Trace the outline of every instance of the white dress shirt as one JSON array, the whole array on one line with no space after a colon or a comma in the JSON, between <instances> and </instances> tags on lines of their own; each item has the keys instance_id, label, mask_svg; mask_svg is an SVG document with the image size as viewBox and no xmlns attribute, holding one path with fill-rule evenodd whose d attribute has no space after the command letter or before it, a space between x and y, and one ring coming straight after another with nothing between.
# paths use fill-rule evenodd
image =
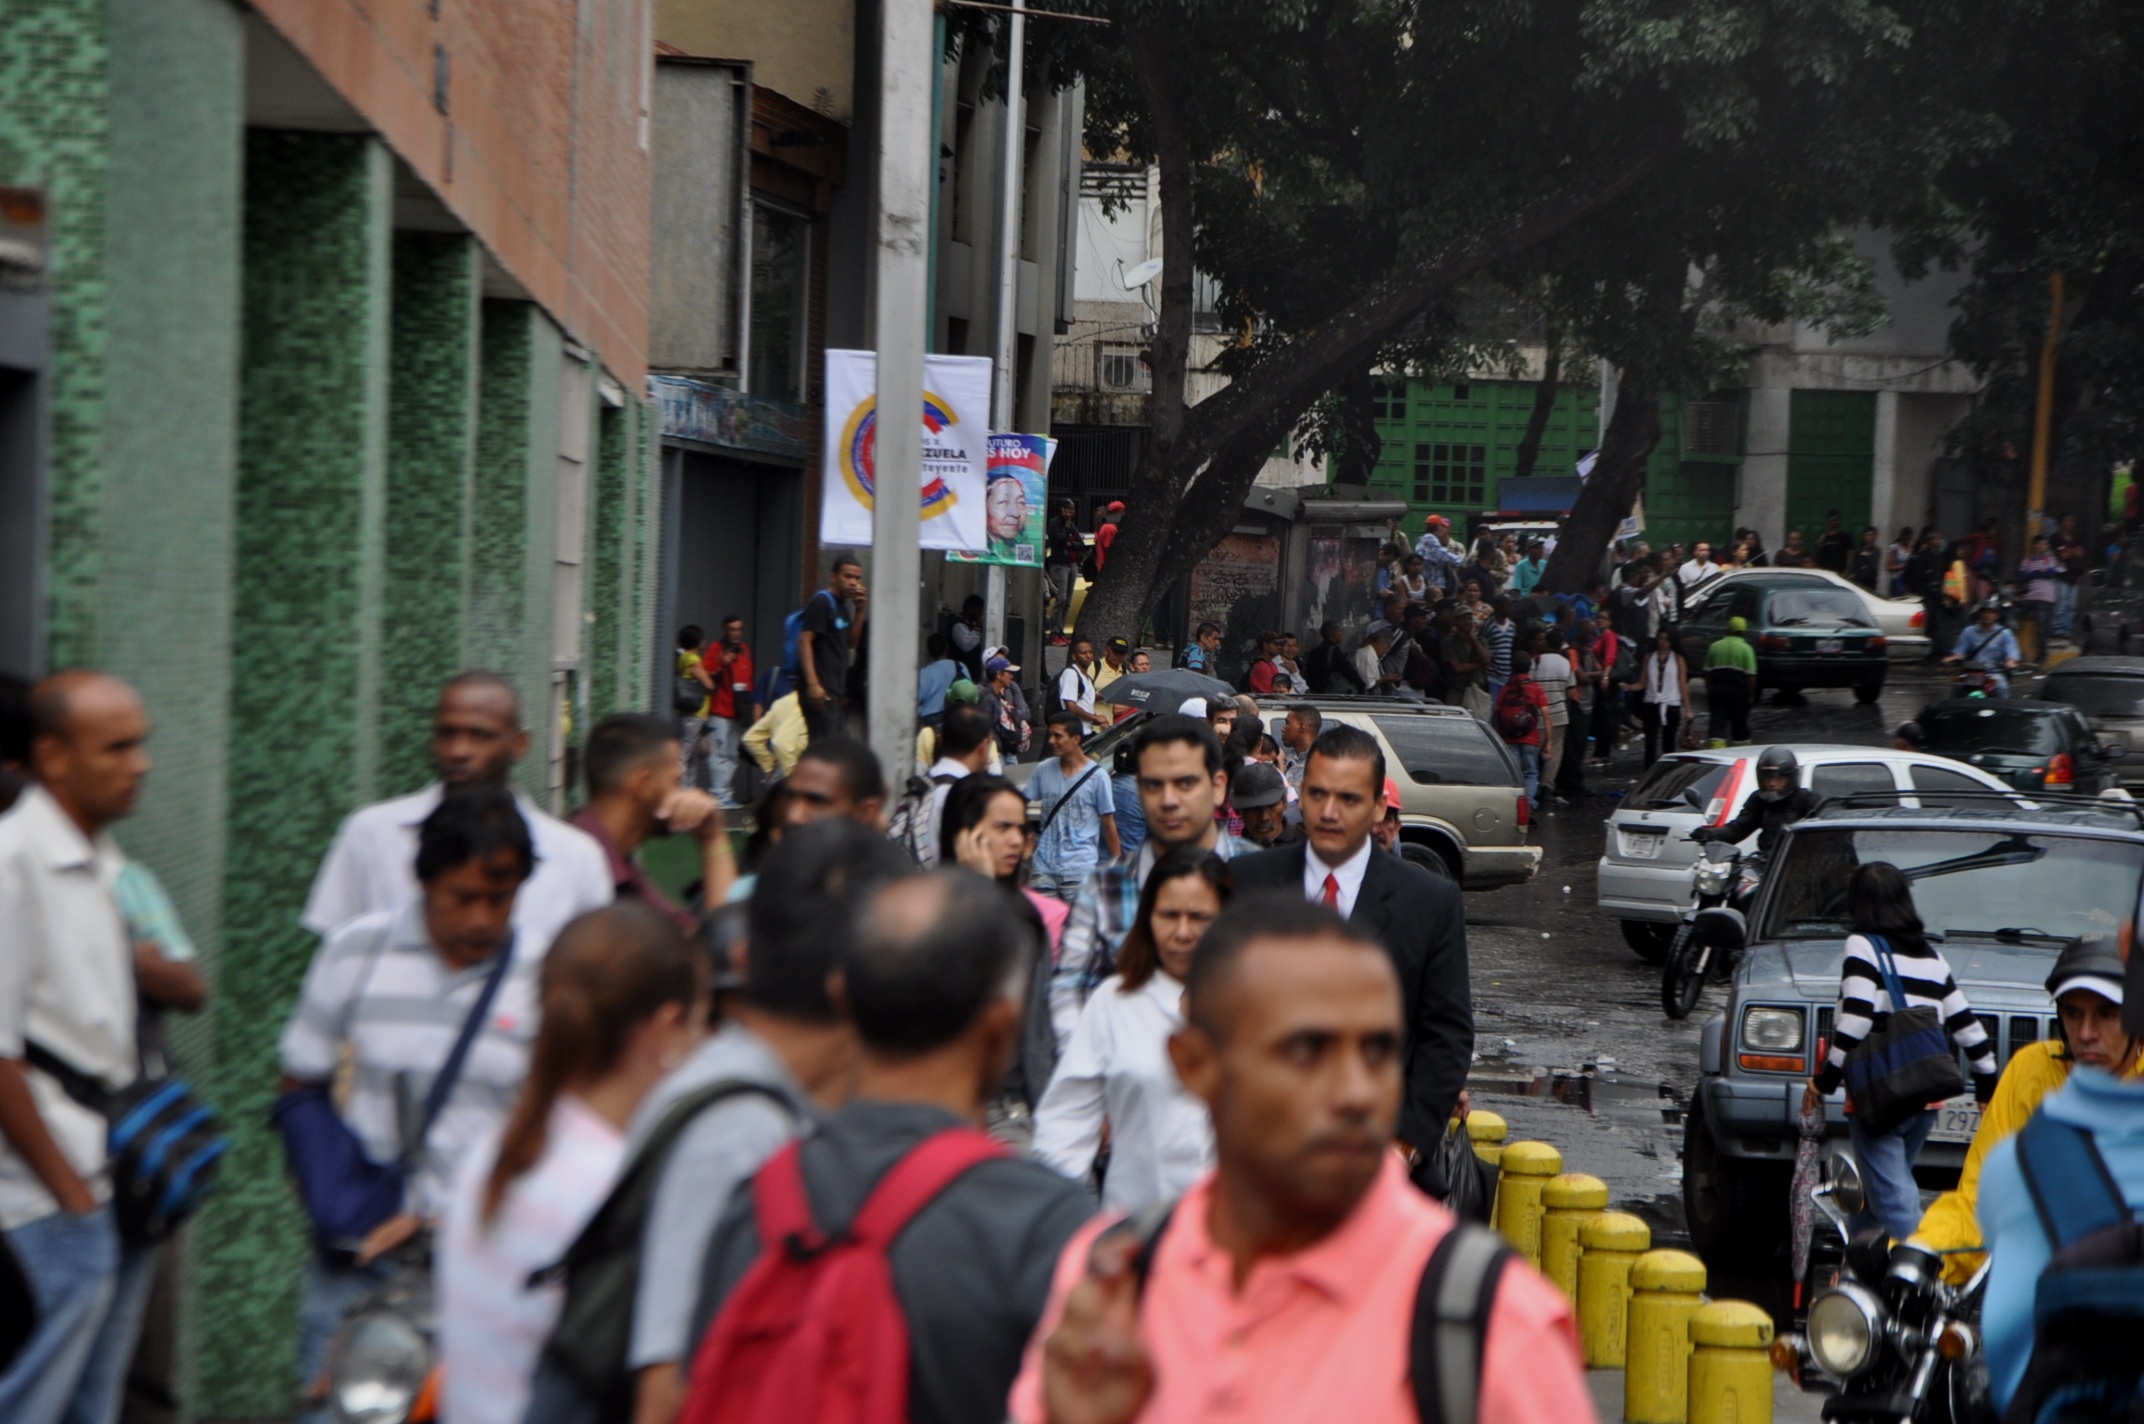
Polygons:
<instances>
[{"instance_id":1,"label":"white dress shirt","mask_svg":"<svg viewBox=\"0 0 2144 1424\"><path fill-rule=\"evenodd\" d=\"M33 784L0 821L0 1057L21 1060L31 1039L73 1067L113 1088L126 1087L136 1076L136 998L133 957L123 917L110 888L124 860L108 834L90 839L45 790ZM106 1121L64 1094L53 1079L35 1069L25 1071L34 1104L56 1146L100 1201L106 1197ZM0 1229L13 1229L57 1212L59 1204L21 1155L0 1136Z\"/></svg>"},{"instance_id":2,"label":"white dress shirt","mask_svg":"<svg viewBox=\"0 0 2144 1424\"><path fill-rule=\"evenodd\" d=\"M1214 1158L1213 1132L1205 1104L1185 1090L1167 1054L1167 1039L1182 1026L1182 983L1159 969L1142 988L1125 994L1121 976L1107 977L1088 1000L1035 1115L1034 1155L1041 1161L1074 1180L1084 1180L1094 1164L1106 1120L1112 1153L1103 1184L1103 1204L1107 1210L1133 1212L1180 1196L1211 1168Z\"/></svg>"},{"instance_id":3,"label":"white dress shirt","mask_svg":"<svg viewBox=\"0 0 2144 1424\"><path fill-rule=\"evenodd\" d=\"M1692 586L1719 571L1719 565L1708 560L1703 562L1693 559L1684 563L1679 569L1679 579L1686 587Z\"/></svg>"},{"instance_id":4,"label":"white dress shirt","mask_svg":"<svg viewBox=\"0 0 2144 1424\"><path fill-rule=\"evenodd\" d=\"M1350 918L1362 886L1370 858L1376 849L1374 839L1366 839L1356 853L1338 866L1327 866L1314 850L1306 847L1304 880L1306 897L1315 903L1323 903L1325 881L1329 874L1337 879L1338 913L1344 919Z\"/></svg>"},{"instance_id":5,"label":"white dress shirt","mask_svg":"<svg viewBox=\"0 0 2144 1424\"><path fill-rule=\"evenodd\" d=\"M419 897L415 867L420 825L442 799L443 786L436 781L415 794L358 809L345 819L318 872L301 919L302 926L324 937L360 916L395 910ZM517 955L542 957L565 924L582 913L610 904L614 893L608 858L592 836L541 811L530 799L517 793L517 802L530 831L536 862L532 876L520 887L513 913Z\"/></svg>"}]
</instances>

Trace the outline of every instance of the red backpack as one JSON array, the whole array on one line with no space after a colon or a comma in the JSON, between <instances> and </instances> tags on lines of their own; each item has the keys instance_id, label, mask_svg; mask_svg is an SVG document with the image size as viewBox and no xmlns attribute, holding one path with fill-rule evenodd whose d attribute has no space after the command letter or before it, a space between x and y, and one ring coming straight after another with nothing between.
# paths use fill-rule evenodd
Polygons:
<instances>
[{"instance_id":1,"label":"red backpack","mask_svg":"<svg viewBox=\"0 0 2144 1424\"><path fill-rule=\"evenodd\" d=\"M1505 741L1515 743L1522 742L1531 737L1539 730L1539 720L1534 707L1524 691L1534 684L1522 677L1514 677L1503 686L1494 712L1497 730Z\"/></svg>"},{"instance_id":2,"label":"red backpack","mask_svg":"<svg viewBox=\"0 0 2144 1424\"><path fill-rule=\"evenodd\" d=\"M761 1254L714 1319L696 1355L678 1424L907 1424L910 1354L907 1322L895 1293L887 1249L910 1220L966 1170L1007 1154L1002 1146L975 1129L957 1128L940 1132L916 1147L883 1177L848 1226L827 1235L813 1222L801 1174L798 1143L791 1143L762 1167L753 1187Z\"/></svg>"}]
</instances>

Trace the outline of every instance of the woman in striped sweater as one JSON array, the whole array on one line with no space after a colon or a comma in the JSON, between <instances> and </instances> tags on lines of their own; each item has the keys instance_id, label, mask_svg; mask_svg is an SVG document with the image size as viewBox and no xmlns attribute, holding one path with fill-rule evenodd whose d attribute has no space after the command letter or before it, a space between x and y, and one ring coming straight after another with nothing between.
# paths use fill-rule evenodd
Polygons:
<instances>
[{"instance_id":1,"label":"woman in striped sweater","mask_svg":"<svg viewBox=\"0 0 2144 1424\"><path fill-rule=\"evenodd\" d=\"M1853 931L1846 940L1841 983L1827 1060L1804 1092L1805 1109L1839 1086L1848 1056L1892 1010L1926 1005L1936 1009L1952 1042L1969 1057L1976 1100L1985 1104L1997 1084L1996 1048L1957 985L1946 959L1927 939L1905 875L1888 862L1872 862L1856 869L1848 887L1848 919ZM1935 1111L1923 1111L1887 1134L1868 1134L1850 1109L1848 1120L1854 1151L1866 1184L1871 1208L1891 1236L1902 1241L1917 1228L1922 1211L1912 1168L1935 1123ZM1886 942L1906 1004L1893 1005L1873 942L1876 937Z\"/></svg>"}]
</instances>

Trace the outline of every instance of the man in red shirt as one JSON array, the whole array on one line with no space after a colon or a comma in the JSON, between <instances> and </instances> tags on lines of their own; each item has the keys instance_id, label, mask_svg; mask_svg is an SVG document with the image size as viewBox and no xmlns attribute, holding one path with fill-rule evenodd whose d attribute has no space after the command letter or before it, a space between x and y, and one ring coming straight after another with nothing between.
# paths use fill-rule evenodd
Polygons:
<instances>
[{"instance_id":1,"label":"man in red shirt","mask_svg":"<svg viewBox=\"0 0 2144 1424\"><path fill-rule=\"evenodd\" d=\"M751 649L744 639L744 620L733 615L722 621L720 641L710 645L702 654L702 665L712 682L707 730L714 790L724 809L735 809L739 804L734 789L744 731L763 714L755 693L754 665Z\"/></svg>"},{"instance_id":2,"label":"man in red shirt","mask_svg":"<svg viewBox=\"0 0 2144 1424\"><path fill-rule=\"evenodd\" d=\"M1117 534L1119 523L1125 510L1125 504L1121 501L1112 501L1105 507L1104 518L1094 537L1096 572L1106 567L1106 558Z\"/></svg>"},{"instance_id":3,"label":"man in red shirt","mask_svg":"<svg viewBox=\"0 0 2144 1424\"><path fill-rule=\"evenodd\" d=\"M1421 1393L1465 1387L1463 1378L1413 1380L1410 1361L1415 1301L1432 1256L1459 1225L1445 1208L1413 1188L1390 1143L1402 1093L1400 984L1388 954L1329 910L1296 897L1249 895L1231 904L1200 942L1185 989L1186 1024L1168 1042L1177 1076L1211 1110L1217 1169L1183 1197L1154 1236L1143 1286L1132 1266L1143 1242L1109 1218L1088 1224L1065 1247L1049 1303L1011 1394L1011 1415L1022 1424L1105 1424L1222 1417L1245 1424L1337 1418L1352 1424L1416 1424ZM1474 1416L1484 1424L1590 1424L1595 1419L1567 1299L1533 1269L1501 1252L1487 1257L1480 1228L1467 1228L1441 1262L1448 1272L1488 1259Z\"/></svg>"}]
</instances>

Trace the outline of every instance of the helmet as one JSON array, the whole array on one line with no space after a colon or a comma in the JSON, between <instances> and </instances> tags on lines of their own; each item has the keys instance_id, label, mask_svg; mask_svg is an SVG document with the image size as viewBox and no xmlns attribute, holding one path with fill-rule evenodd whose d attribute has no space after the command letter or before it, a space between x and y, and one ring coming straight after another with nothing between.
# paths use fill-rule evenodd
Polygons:
<instances>
[{"instance_id":1,"label":"helmet","mask_svg":"<svg viewBox=\"0 0 2144 1424\"><path fill-rule=\"evenodd\" d=\"M1917 721L1909 720L1900 724L1894 733L1895 738L1917 750L1925 750L1927 743L1927 736L1925 730Z\"/></svg>"},{"instance_id":2,"label":"helmet","mask_svg":"<svg viewBox=\"0 0 2144 1424\"><path fill-rule=\"evenodd\" d=\"M1783 746L1775 746L1767 749L1759 758L1757 764L1758 785L1756 795L1767 801L1779 801L1789 792L1771 790L1764 785L1764 778L1769 774L1782 773L1789 779L1790 787L1798 781L1799 766L1797 757L1791 749Z\"/></svg>"},{"instance_id":3,"label":"helmet","mask_svg":"<svg viewBox=\"0 0 2144 1424\"><path fill-rule=\"evenodd\" d=\"M2110 937L2094 935L2074 940L2064 947L2046 981L2046 987L2051 997L2058 999L2072 989L2086 989L2117 1005L2123 1004L2126 969L2115 942Z\"/></svg>"}]
</instances>

